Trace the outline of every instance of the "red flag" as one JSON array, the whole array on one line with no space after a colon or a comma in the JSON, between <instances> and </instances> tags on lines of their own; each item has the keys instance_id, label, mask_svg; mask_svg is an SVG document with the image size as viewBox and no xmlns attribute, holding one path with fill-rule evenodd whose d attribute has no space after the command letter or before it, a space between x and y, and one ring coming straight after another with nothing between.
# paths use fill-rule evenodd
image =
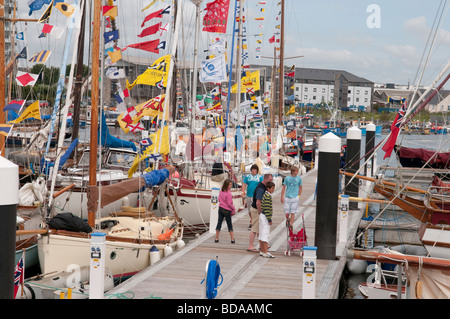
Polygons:
<instances>
[{"instance_id":1,"label":"red flag","mask_svg":"<svg viewBox=\"0 0 450 319\"><path fill-rule=\"evenodd\" d=\"M400 129L401 122L405 114L406 110L406 102L404 102L402 106L399 110L391 126L391 132L388 138L388 139L382 148L383 151L385 151L385 154L383 159L385 159L390 156L395 145Z\"/></svg>"},{"instance_id":2,"label":"red flag","mask_svg":"<svg viewBox=\"0 0 450 319\"><path fill-rule=\"evenodd\" d=\"M271 43L275 42L275 35L269 39L269 43Z\"/></svg>"},{"instance_id":3,"label":"red flag","mask_svg":"<svg viewBox=\"0 0 450 319\"><path fill-rule=\"evenodd\" d=\"M229 0L216 0L209 3L206 6L207 13L205 15L203 21L203 31L221 33L226 33L227 21L228 17L229 5Z\"/></svg>"},{"instance_id":4,"label":"red flag","mask_svg":"<svg viewBox=\"0 0 450 319\"><path fill-rule=\"evenodd\" d=\"M162 9L158 11L154 12L150 14L145 17L143 23L142 21L141 27L143 27L145 23L146 22L154 18L161 18L163 14L167 14L170 13L170 7L169 5L166 9Z\"/></svg>"},{"instance_id":5,"label":"red flag","mask_svg":"<svg viewBox=\"0 0 450 319\"><path fill-rule=\"evenodd\" d=\"M159 31L162 23L160 22L147 28L143 30L142 30L141 34L138 35L138 37L143 37L145 36L154 34Z\"/></svg>"},{"instance_id":6,"label":"red flag","mask_svg":"<svg viewBox=\"0 0 450 319\"><path fill-rule=\"evenodd\" d=\"M127 46L122 49L122 51L124 51L128 48L133 48L151 52L159 54L159 48L160 40L158 39L154 40L148 41L145 42L132 44Z\"/></svg>"}]
</instances>

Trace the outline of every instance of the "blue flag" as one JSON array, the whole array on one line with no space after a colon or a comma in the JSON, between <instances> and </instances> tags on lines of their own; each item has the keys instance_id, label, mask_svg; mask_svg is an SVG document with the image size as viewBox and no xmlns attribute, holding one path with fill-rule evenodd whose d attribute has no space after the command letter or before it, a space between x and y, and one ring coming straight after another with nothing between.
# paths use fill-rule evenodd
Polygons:
<instances>
[{"instance_id":1,"label":"blue flag","mask_svg":"<svg viewBox=\"0 0 450 319\"><path fill-rule=\"evenodd\" d=\"M104 34L105 44L117 39L119 39L119 30L111 30L113 31L105 32Z\"/></svg>"},{"instance_id":2,"label":"blue flag","mask_svg":"<svg viewBox=\"0 0 450 319\"><path fill-rule=\"evenodd\" d=\"M33 11L36 11L41 9L44 4L49 4L53 1L51 0L34 0L28 4L29 8L30 8L29 15L32 15Z\"/></svg>"}]
</instances>

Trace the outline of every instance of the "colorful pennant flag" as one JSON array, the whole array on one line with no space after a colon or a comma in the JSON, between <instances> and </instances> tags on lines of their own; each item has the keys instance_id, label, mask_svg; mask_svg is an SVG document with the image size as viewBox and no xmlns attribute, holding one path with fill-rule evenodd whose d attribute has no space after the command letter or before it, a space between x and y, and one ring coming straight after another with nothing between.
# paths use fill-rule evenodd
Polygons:
<instances>
[{"instance_id":1,"label":"colorful pennant flag","mask_svg":"<svg viewBox=\"0 0 450 319\"><path fill-rule=\"evenodd\" d=\"M13 126L14 125L8 124L0 124L0 135L2 135L6 137L8 136Z\"/></svg>"},{"instance_id":2,"label":"colorful pennant flag","mask_svg":"<svg viewBox=\"0 0 450 319\"><path fill-rule=\"evenodd\" d=\"M56 38L57 39L59 39L64 31L64 29L59 27L50 25L48 24L44 24L44 26L42 30L42 33L46 34L50 34Z\"/></svg>"},{"instance_id":3,"label":"colorful pennant flag","mask_svg":"<svg viewBox=\"0 0 450 319\"><path fill-rule=\"evenodd\" d=\"M16 59L27 59L27 49L25 46L20 53L16 56Z\"/></svg>"},{"instance_id":4,"label":"colorful pennant flag","mask_svg":"<svg viewBox=\"0 0 450 319\"><path fill-rule=\"evenodd\" d=\"M161 42L161 44L159 39L155 39L157 40L152 40L134 44L128 45L121 50L124 51L128 48L133 48L155 53L159 54L159 49L162 48L161 45L163 43L164 49L165 47L165 41Z\"/></svg>"},{"instance_id":5,"label":"colorful pennant flag","mask_svg":"<svg viewBox=\"0 0 450 319\"><path fill-rule=\"evenodd\" d=\"M201 68L199 77L199 81L203 83L208 82L218 83L223 82L227 80L226 64L225 55L224 54L212 59L206 60L201 62Z\"/></svg>"},{"instance_id":6,"label":"colorful pennant flag","mask_svg":"<svg viewBox=\"0 0 450 319\"><path fill-rule=\"evenodd\" d=\"M118 61L122 59L122 57L121 50L119 49L112 51L107 51L107 53L110 58L112 63L116 63Z\"/></svg>"},{"instance_id":7,"label":"colorful pennant flag","mask_svg":"<svg viewBox=\"0 0 450 319\"><path fill-rule=\"evenodd\" d=\"M39 75L37 74L33 74L25 72L19 71L17 71L16 81L19 86L26 86L30 85L33 87L37 80Z\"/></svg>"},{"instance_id":8,"label":"colorful pennant flag","mask_svg":"<svg viewBox=\"0 0 450 319\"><path fill-rule=\"evenodd\" d=\"M134 82L129 84L127 80L127 89L131 89L133 87L138 84L155 86L162 81L162 85L165 87L167 86L168 74L169 66L170 68L171 55L166 55L158 59L142 74L138 76Z\"/></svg>"},{"instance_id":9,"label":"colorful pennant flag","mask_svg":"<svg viewBox=\"0 0 450 319\"><path fill-rule=\"evenodd\" d=\"M13 100L5 106L3 110L4 111L14 110L15 111L20 111L21 108L25 102L25 100Z\"/></svg>"},{"instance_id":10,"label":"colorful pennant flag","mask_svg":"<svg viewBox=\"0 0 450 319\"><path fill-rule=\"evenodd\" d=\"M138 36L139 37L144 37L150 35L152 35L156 33L160 30L162 23L160 22L158 23L153 25L143 30L142 31Z\"/></svg>"},{"instance_id":11,"label":"colorful pennant flag","mask_svg":"<svg viewBox=\"0 0 450 319\"><path fill-rule=\"evenodd\" d=\"M10 123L18 123L26 119L33 118L40 120L41 119L40 112L39 104L39 100L37 100L25 109L21 115L16 119L9 122Z\"/></svg>"},{"instance_id":12,"label":"colorful pennant flag","mask_svg":"<svg viewBox=\"0 0 450 319\"><path fill-rule=\"evenodd\" d=\"M119 30L113 30L104 33L105 44L115 40L119 39Z\"/></svg>"},{"instance_id":13,"label":"colorful pennant flag","mask_svg":"<svg viewBox=\"0 0 450 319\"><path fill-rule=\"evenodd\" d=\"M37 53L30 57L29 62L43 63L46 62L46 61L51 54L51 51L44 50L42 51Z\"/></svg>"},{"instance_id":14,"label":"colorful pennant flag","mask_svg":"<svg viewBox=\"0 0 450 319\"><path fill-rule=\"evenodd\" d=\"M117 10L117 6L112 6L104 5L102 9L103 13L103 16L108 16L113 18L117 17L118 12Z\"/></svg>"},{"instance_id":15,"label":"colorful pennant flag","mask_svg":"<svg viewBox=\"0 0 450 319\"><path fill-rule=\"evenodd\" d=\"M226 33L227 22L229 9L229 0L216 0L209 3L206 6L207 13L205 15L203 19L203 31L210 32L222 33Z\"/></svg>"},{"instance_id":16,"label":"colorful pennant flag","mask_svg":"<svg viewBox=\"0 0 450 319\"><path fill-rule=\"evenodd\" d=\"M44 12L38 20L38 21L36 22L41 23L48 20L51 14L53 5L53 0L51 3Z\"/></svg>"},{"instance_id":17,"label":"colorful pennant flag","mask_svg":"<svg viewBox=\"0 0 450 319\"><path fill-rule=\"evenodd\" d=\"M145 17L143 23L142 21L141 27L144 27L145 23L150 20L154 18L162 18L162 15L165 14L169 14L170 12L170 6L169 6L164 9L162 9L158 11L154 12L150 14Z\"/></svg>"},{"instance_id":18,"label":"colorful pennant flag","mask_svg":"<svg viewBox=\"0 0 450 319\"><path fill-rule=\"evenodd\" d=\"M69 4L62 2L58 2L60 3L56 3L55 6L59 11L67 17L70 17L75 11L75 7Z\"/></svg>"},{"instance_id":19,"label":"colorful pennant flag","mask_svg":"<svg viewBox=\"0 0 450 319\"><path fill-rule=\"evenodd\" d=\"M25 35L23 31L22 31L18 33L17 32L15 39L20 41L24 41L25 39Z\"/></svg>"}]
</instances>

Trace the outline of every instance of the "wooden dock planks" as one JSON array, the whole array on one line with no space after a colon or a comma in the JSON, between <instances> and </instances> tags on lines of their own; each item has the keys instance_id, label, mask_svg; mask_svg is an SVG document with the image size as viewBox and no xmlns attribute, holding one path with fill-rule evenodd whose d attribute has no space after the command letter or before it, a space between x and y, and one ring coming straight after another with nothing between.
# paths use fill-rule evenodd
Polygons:
<instances>
[{"instance_id":1,"label":"wooden dock planks","mask_svg":"<svg viewBox=\"0 0 450 319\"><path fill-rule=\"evenodd\" d=\"M204 298L205 285L200 283L205 277L206 264L209 260L217 258L224 279L222 285L218 289L217 299L277 299L302 299L302 258L297 254L293 256L285 256L287 245L287 233L285 225L285 219L280 200L281 189L277 189L273 195L274 211L269 242L271 252L276 258L271 259L260 257L258 253L247 251L249 239L249 219L247 210L237 213L233 218L233 226L236 240L236 244L231 244L225 221L220 234L219 244L214 242L214 234L205 233L184 247L137 274L112 290L109 294L132 292L137 300L152 296L167 299L199 299ZM301 208L300 213L304 215L309 246L314 246L315 220L315 195L317 170L312 170L303 176L303 193L301 197ZM340 277L341 273L326 274L331 263L336 261L317 260L316 283L316 293L324 276L335 277ZM300 214L294 224L294 231L302 228L302 219ZM334 267L338 272L342 272L342 267Z\"/></svg>"}]
</instances>

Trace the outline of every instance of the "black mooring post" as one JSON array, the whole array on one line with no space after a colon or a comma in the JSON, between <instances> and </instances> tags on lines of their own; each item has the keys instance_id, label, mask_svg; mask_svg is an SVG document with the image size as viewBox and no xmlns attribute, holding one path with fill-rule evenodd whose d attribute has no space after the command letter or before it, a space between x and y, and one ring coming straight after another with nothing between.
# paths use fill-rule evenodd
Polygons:
<instances>
[{"instance_id":1,"label":"black mooring post","mask_svg":"<svg viewBox=\"0 0 450 319\"><path fill-rule=\"evenodd\" d=\"M347 143L346 160L345 171L354 174L359 170L360 166L361 142L361 131L358 127L354 126L347 130ZM345 180L345 190L344 194L353 197L359 197L359 179L350 177L346 175ZM349 208L350 210L354 210L358 209L358 202L354 201L350 201Z\"/></svg>"},{"instance_id":2,"label":"black mooring post","mask_svg":"<svg viewBox=\"0 0 450 319\"><path fill-rule=\"evenodd\" d=\"M0 174L2 181L0 184L0 299L14 299L14 281L15 259L16 228L19 180L18 166L1 156L0 157Z\"/></svg>"},{"instance_id":3,"label":"black mooring post","mask_svg":"<svg viewBox=\"0 0 450 319\"><path fill-rule=\"evenodd\" d=\"M319 148L317 189L316 210L315 243L317 250L317 258L321 259L330 260L336 259L337 231L338 204L339 188L339 173L340 161L341 139L334 134L330 132L319 138Z\"/></svg>"},{"instance_id":4,"label":"black mooring post","mask_svg":"<svg viewBox=\"0 0 450 319\"><path fill-rule=\"evenodd\" d=\"M372 156L374 147L375 147L375 138L376 128L375 124L371 123L369 123L366 127L365 153L365 162L367 162L365 166L365 175L371 177L373 176L374 162L374 158L370 156ZM371 159L368 161L369 157Z\"/></svg>"}]
</instances>

